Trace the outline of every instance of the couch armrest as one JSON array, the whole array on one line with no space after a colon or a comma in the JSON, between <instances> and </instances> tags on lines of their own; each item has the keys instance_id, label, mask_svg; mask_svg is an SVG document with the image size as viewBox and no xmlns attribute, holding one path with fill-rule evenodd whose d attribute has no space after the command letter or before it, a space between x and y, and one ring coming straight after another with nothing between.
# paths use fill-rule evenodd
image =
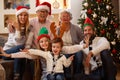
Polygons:
<instances>
[{"instance_id":1,"label":"couch armrest","mask_svg":"<svg viewBox=\"0 0 120 80\"><path fill-rule=\"evenodd\" d=\"M12 60L4 60L0 61L0 63L3 67L5 72L4 72L6 75L6 80L13 80L14 70L13 71L14 67L14 61ZM1 80L1 79L0 78L0 80Z\"/></svg>"}]
</instances>

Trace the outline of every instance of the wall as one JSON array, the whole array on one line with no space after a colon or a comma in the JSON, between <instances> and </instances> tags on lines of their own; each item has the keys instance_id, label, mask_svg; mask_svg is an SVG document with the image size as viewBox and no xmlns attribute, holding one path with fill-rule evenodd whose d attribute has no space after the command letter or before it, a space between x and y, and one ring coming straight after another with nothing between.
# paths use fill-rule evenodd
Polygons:
<instances>
[{"instance_id":1,"label":"wall","mask_svg":"<svg viewBox=\"0 0 120 80\"><path fill-rule=\"evenodd\" d=\"M116 16L118 16L119 20L119 24L120 22L120 7L119 3L120 5L120 0L112 0L112 3L114 7L113 10Z\"/></svg>"},{"instance_id":2,"label":"wall","mask_svg":"<svg viewBox=\"0 0 120 80\"><path fill-rule=\"evenodd\" d=\"M78 20L80 16L80 12L82 8L82 1L84 0L71 0L71 7L70 12L72 13L73 17L72 22L75 24L77 24L77 20Z\"/></svg>"},{"instance_id":3,"label":"wall","mask_svg":"<svg viewBox=\"0 0 120 80\"><path fill-rule=\"evenodd\" d=\"M120 0L119 1L119 25L120 23Z\"/></svg>"},{"instance_id":4,"label":"wall","mask_svg":"<svg viewBox=\"0 0 120 80\"><path fill-rule=\"evenodd\" d=\"M79 18L81 7L82 9L82 5L81 5L83 0L70 0L71 7L72 8L68 10L72 13L73 17L72 22L75 24L77 24L77 19ZM0 23L0 33L8 33L8 30L4 28L4 14L9 14L7 13L11 14L14 14L15 12L15 10L10 9L12 10L4 10L4 0L1 0L0 5L0 16L1 20ZM30 11L31 14L35 14L35 10L34 12L35 8L34 5L35 7L35 0L30 0L30 7L32 7L32 9ZM54 9L53 14L56 14L57 12L57 14L62 10L55 10Z\"/></svg>"}]
</instances>

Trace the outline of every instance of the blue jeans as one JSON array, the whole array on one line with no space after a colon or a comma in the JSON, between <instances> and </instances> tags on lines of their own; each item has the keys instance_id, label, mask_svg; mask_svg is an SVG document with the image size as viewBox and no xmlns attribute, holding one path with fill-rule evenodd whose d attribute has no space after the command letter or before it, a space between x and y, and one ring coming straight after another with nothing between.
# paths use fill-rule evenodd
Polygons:
<instances>
[{"instance_id":1,"label":"blue jeans","mask_svg":"<svg viewBox=\"0 0 120 80\"><path fill-rule=\"evenodd\" d=\"M54 75L52 74L48 74L47 76L47 80L64 80L64 73L55 73Z\"/></svg>"},{"instance_id":2,"label":"blue jeans","mask_svg":"<svg viewBox=\"0 0 120 80\"><path fill-rule=\"evenodd\" d=\"M64 71L66 80L73 80L75 75L78 74L82 73L83 71L83 64L82 66L83 58L83 53L84 52L80 51L78 52L77 52L73 54L65 54L65 55L67 58L71 56L72 55L74 55L74 59L73 62L70 67L65 68L64 66Z\"/></svg>"},{"instance_id":3,"label":"blue jeans","mask_svg":"<svg viewBox=\"0 0 120 80\"><path fill-rule=\"evenodd\" d=\"M113 62L113 60L110 54L110 51L108 50L103 50L102 52L101 50L100 56L101 54L102 66L98 68L94 71L93 71L88 75L83 74L85 73L81 74L78 74L74 76L74 80L116 80L116 73L117 75L116 67Z\"/></svg>"},{"instance_id":4,"label":"blue jeans","mask_svg":"<svg viewBox=\"0 0 120 80\"><path fill-rule=\"evenodd\" d=\"M104 71L102 66L93 71L88 75L84 74L85 73L80 74L76 74L74 77L74 80L105 80L103 79Z\"/></svg>"},{"instance_id":5,"label":"blue jeans","mask_svg":"<svg viewBox=\"0 0 120 80\"><path fill-rule=\"evenodd\" d=\"M104 76L104 80L116 80L117 70L112 58L110 54L110 51L108 50L103 50L101 53L101 57L103 65L105 75Z\"/></svg>"},{"instance_id":6,"label":"blue jeans","mask_svg":"<svg viewBox=\"0 0 120 80\"><path fill-rule=\"evenodd\" d=\"M17 45L19 46L15 46L9 49L8 49L4 51L8 54L15 53L20 51L20 49L24 49L24 45ZM7 60L11 59L10 60L12 59L9 58L3 57L2 59Z\"/></svg>"}]
</instances>

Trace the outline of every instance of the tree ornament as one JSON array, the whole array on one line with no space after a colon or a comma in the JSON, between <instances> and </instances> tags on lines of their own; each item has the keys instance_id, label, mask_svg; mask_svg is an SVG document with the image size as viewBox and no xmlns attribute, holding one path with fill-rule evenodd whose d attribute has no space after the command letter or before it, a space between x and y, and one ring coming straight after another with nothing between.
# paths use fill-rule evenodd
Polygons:
<instances>
[{"instance_id":1,"label":"tree ornament","mask_svg":"<svg viewBox=\"0 0 120 80\"><path fill-rule=\"evenodd\" d=\"M92 10L90 9L88 9L87 13L90 14L92 14Z\"/></svg>"},{"instance_id":2,"label":"tree ornament","mask_svg":"<svg viewBox=\"0 0 120 80\"><path fill-rule=\"evenodd\" d=\"M54 3L53 1L53 7L54 9L58 9L60 6L59 2L56 0L55 1Z\"/></svg>"},{"instance_id":3,"label":"tree ornament","mask_svg":"<svg viewBox=\"0 0 120 80\"><path fill-rule=\"evenodd\" d=\"M96 11L96 9L93 10Z\"/></svg>"},{"instance_id":4,"label":"tree ornament","mask_svg":"<svg viewBox=\"0 0 120 80\"><path fill-rule=\"evenodd\" d=\"M83 6L88 7L88 3L86 1L83 5Z\"/></svg>"},{"instance_id":5,"label":"tree ornament","mask_svg":"<svg viewBox=\"0 0 120 80\"><path fill-rule=\"evenodd\" d=\"M108 6L107 4L106 9L109 10L110 8L109 4Z\"/></svg>"},{"instance_id":6,"label":"tree ornament","mask_svg":"<svg viewBox=\"0 0 120 80\"><path fill-rule=\"evenodd\" d=\"M100 24L101 24L104 25L102 24L108 25L106 24L108 20L108 17L105 17L101 16L101 20L102 20Z\"/></svg>"},{"instance_id":7,"label":"tree ornament","mask_svg":"<svg viewBox=\"0 0 120 80\"><path fill-rule=\"evenodd\" d=\"M100 31L102 33L100 34L105 34L106 31L104 29Z\"/></svg>"},{"instance_id":8,"label":"tree ornament","mask_svg":"<svg viewBox=\"0 0 120 80\"><path fill-rule=\"evenodd\" d=\"M97 0L98 3L101 3L101 0Z\"/></svg>"},{"instance_id":9,"label":"tree ornament","mask_svg":"<svg viewBox=\"0 0 120 80\"><path fill-rule=\"evenodd\" d=\"M110 10L111 8L108 4L106 7L107 10Z\"/></svg>"},{"instance_id":10,"label":"tree ornament","mask_svg":"<svg viewBox=\"0 0 120 80\"><path fill-rule=\"evenodd\" d=\"M91 6L94 6L94 4L91 4Z\"/></svg>"},{"instance_id":11,"label":"tree ornament","mask_svg":"<svg viewBox=\"0 0 120 80\"><path fill-rule=\"evenodd\" d=\"M116 48L115 50L114 48L112 51L113 54L116 54L117 52Z\"/></svg>"},{"instance_id":12,"label":"tree ornament","mask_svg":"<svg viewBox=\"0 0 120 80\"><path fill-rule=\"evenodd\" d=\"M112 21L111 19L110 24L113 24L113 20Z\"/></svg>"},{"instance_id":13,"label":"tree ornament","mask_svg":"<svg viewBox=\"0 0 120 80\"><path fill-rule=\"evenodd\" d=\"M93 15L93 18L97 18L97 14L95 12Z\"/></svg>"},{"instance_id":14,"label":"tree ornament","mask_svg":"<svg viewBox=\"0 0 120 80\"><path fill-rule=\"evenodd\" d=\"M108 17L110 14L111 13L107 13Z\"/></svg>"},{"instance_id":15,"label":"tree ornament","mask_svg":"<svg viewBox=\"0 0 120 80\"><path fill-rule=\"evenodd\" d=\"M116 32L117 36L118 40L120 37L120 29L119 29L117 30L116 30L115 34Z\"/></svg>"},{"instance_id":16,"label":"tree ornament","mask_svg":"<svg viewBox=\"0 0 120 80\"><path fill-rule=\"evenodd\" d=\"M114 28L118 28L118 24L114 24Z\"/></svg>"},{"instance_id":17,"label":"tree ornament","mask_svg":"<svg viewBox=\"0 0 120 80\"><path fill-rule=\"evenodd\" d=\"M100 7L98 5L98 10L100 10Z\"/></svg>"},{"instance_id":18,"label":"tree ornament","mask_svg":"<svg viewBox=\"0 0 120 80\"><path fill-rule=\"evenodd\" d=\"M112 45L116 45L116 43L114 39L111 43Z\"/></svg>"},{"instance_id":19,"label":"tree ornament","mask_svg":"<svg viewBox=\"0 0 120 80\"><path fill-rule=\"evenodd\" d=\"M80 13L80 17L83 19L87 18L87 13L86 15L87 11L86 8L84 11L83 9Z\"/></svg>"}]
</instances>

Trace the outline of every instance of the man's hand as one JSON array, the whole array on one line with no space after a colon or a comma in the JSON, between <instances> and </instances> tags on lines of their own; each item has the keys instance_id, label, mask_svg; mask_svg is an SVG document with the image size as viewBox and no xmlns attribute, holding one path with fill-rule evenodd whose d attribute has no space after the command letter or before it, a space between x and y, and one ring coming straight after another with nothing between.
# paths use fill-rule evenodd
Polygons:
<instances>
[{"instance_id":1,"label":"man's hand","mask_svg":"<svg viewBox=\"0 0 120 80\"><path fill-rule=\"evenodd\" d=\"M90 67L90 60L93 55L92 51L91 53L90 51L86 58L85 63L86 66Z\"/></svg>"},{"instance_id":2,"label":"man's hand","mask_svg":"<svg viewBox=\"0 0 120 80\"><path fill-rule=\"evenodd\" d=\"M20 31L20 26L19 28L18 22L13 22L13 24L12 24L14 28L18 31Z\"/></svg>"},{"instance_id":3,"label":"man's hand","mask_svg":"<svg viewBox=\"0 0 120 80\"><path fill-rule=\"evenodd\" d=\"M84 47L85 48L87 48L89 46L89 42L90 36L88 35L86 35L84 39L85 44Z\"/></svg>"},{"instance_id":4,"label":"man's hand","mask_svg":"<svg viewBox=\"0 0 120 80\"><path fill-rule=\"evenodd\" d=\"M13 30L16 28L13 27L13 23L9 23L8 25L8 29L10 33L12 33L16 30Z\"/></svg>"}]
</instances>

